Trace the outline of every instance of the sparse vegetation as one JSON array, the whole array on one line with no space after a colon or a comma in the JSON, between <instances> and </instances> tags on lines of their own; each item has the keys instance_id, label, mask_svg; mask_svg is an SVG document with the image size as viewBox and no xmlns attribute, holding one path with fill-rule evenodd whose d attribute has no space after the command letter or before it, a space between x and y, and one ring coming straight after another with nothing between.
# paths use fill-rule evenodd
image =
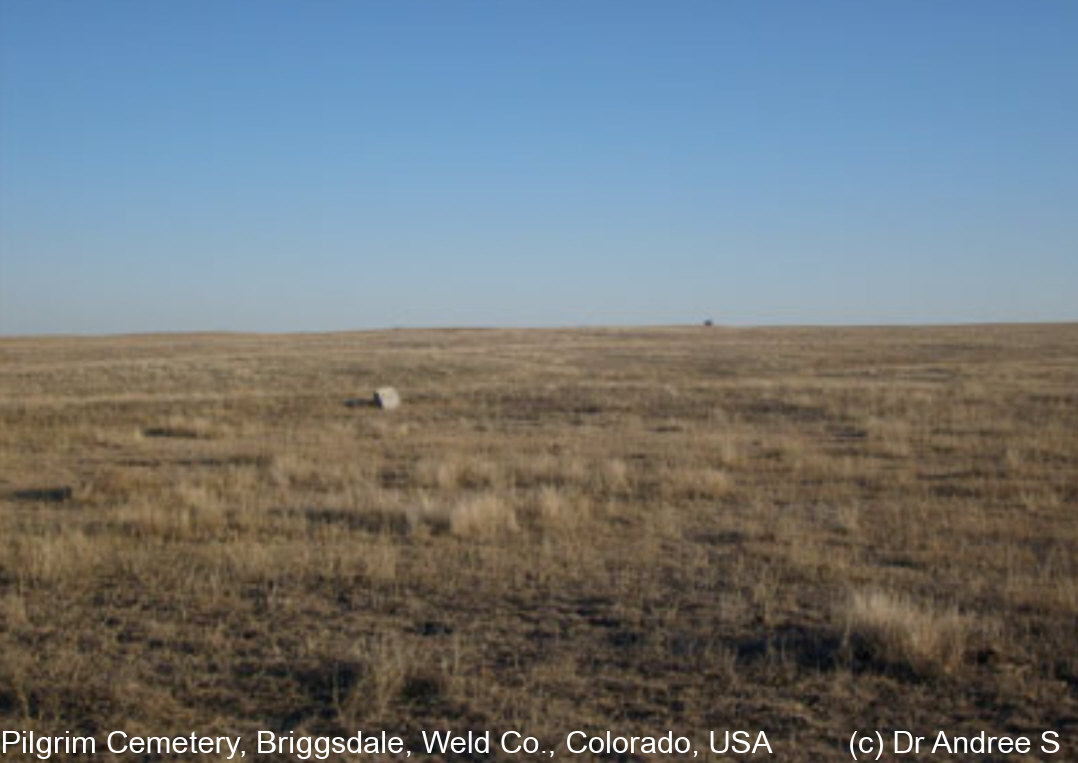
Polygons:
<instances>
[{"instance_id":1,"label":"sparse vegetation","mask_svg":"<svg viewBox=\"0 0 1078 763\"><path fill-rule=\"evenodd\" d=\"M788 761L833 760L838 739L856 725L960 729L986 714L1016 733L1054 728L1073 741L1078 725L1078 326L1064 325L902 329L680 329L540 331L410 331L294 337L229 335L0 339L0 719L7 728L71 731L134 726L156 733L199 729L343 731L384 727L408 734L434 727L521 729L555 740L574 727L698 733L727 725L768 730ZM344 404L387 382L399 387L405 402L394 412Z\"/></svg>"}]
</instances>

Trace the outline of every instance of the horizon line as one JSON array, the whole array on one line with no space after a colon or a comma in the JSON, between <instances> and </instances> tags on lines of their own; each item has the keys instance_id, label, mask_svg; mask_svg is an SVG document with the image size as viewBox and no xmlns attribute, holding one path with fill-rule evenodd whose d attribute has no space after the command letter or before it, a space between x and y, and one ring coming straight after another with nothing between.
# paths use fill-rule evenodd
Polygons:
<instances>
[{"instance_id":1,"label":"horizon line","mask_svg":"<svg viewBox=\"0 0 1078 763\"><path fill-rule=\"evenodd\" d=\"M50 332L0 333L0 340L41 339L88 339L217 336L252 336L261 337L315 335L367 334L397 332L454 332L517 331L534 332L602 330L607 331L686 329L693 328L716 330L798 329L902 329L1002 327L1012 326L1035 327L1065 326L1078 324L1078 318L1056 320L960 321L929 322L803 323L724 323L701 321L692 323L590 324L524 325L442 325L388 326L365 328L268 330L228 329L170 329L139 331L97 332Z\"/></svg>"}]
</instances>

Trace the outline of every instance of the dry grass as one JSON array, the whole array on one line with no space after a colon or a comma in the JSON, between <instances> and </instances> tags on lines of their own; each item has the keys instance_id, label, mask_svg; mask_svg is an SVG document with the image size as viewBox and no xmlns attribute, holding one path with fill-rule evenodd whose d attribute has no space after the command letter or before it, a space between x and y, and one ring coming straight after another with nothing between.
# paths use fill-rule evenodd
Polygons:
<instances>
[{"instance_id":1,"label":"dry grass","mask_svg":"<svg viewBox=\"0 0 1078 763\"><path fill-rule=\"evenodd\" d=\"M449 527L451 532L462 537L490 538L517 531L518 527L515 512L500 495L487 492L458 499L449 513Z\"/></svg>"},{"instance_id":2,"label":"dry grass","mask_svg":"<svg viewBox=\"0 0 1078 763\"><path fill-rule=\"evenodd\" d=\"M1055 728L1075 738L1078 695L1078 326L1064 325L902 329L702 329L394 332L295 336L155 336L91 339L0 339L0 719L5 727L57 732L135 726L156 733L209 729L344 732L383 726L407 734L439 727L521 728L554 742L575 727L642 733L670 728L697 736L727 725L767 729L790 762L827 759L853 726L948 728L988 716L1011 731ZM401 388L405 404L395 412L344 404L386 383Z\"/></svg>"},{"instance_id":3,"label":"dry grass","mask_svg":"<svg viewBox=\"0 0 1078 763\"><path fill-rule=\"evenodd\" d=\"M845 614L846 638L883 666L893 666L910 671L916 676L930 676L954 673L965 659L973 622L955 608L918 605L905 596L897 596L879 591L858 591L853 594Z\"/></svg>"}]
</instances>

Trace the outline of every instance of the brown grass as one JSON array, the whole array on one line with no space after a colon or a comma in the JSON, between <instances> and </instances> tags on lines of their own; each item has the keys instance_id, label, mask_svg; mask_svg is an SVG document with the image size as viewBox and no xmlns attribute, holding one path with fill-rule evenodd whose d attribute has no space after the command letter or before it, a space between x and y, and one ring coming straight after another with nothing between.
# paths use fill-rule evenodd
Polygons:
<instances>
[{"instance_id":1,"label":"brown grass","mask_svg":"<svg viewBox=\"0 0 1078 763\"><path fill-rule=\"evenodd\" d=\"M854 727L962 729L971 718L996 718L1002 731L1078 730L1078 326L843 329L669 329L542 331L405 331L299 336L202 335L0 340L0 716L3 727L57 732L139 727L153 733L270 729L337 733L384 727L406 735L441 727L522 729L555 743L576 727L640 734L671 729L698 737L727 726L767 729L783 761L827 760ZM390 382L405 399L397 412L344 404Z\"/></svg>"},{"instance_id":2,"label":"brown grass","mask_svg":"<svg viewBox=\"0 0 1078 763\"><path fill-rule=\"evenodd\" d=\"M971 619L952 607L943 608L916 604L906 596L895 596L879 591L859 591L852 594L845 616L846 638L884 667L891 666L908 670L919 677L954 673L966 659L970 633L974 626Z\"/></svg>"}]
</instances>

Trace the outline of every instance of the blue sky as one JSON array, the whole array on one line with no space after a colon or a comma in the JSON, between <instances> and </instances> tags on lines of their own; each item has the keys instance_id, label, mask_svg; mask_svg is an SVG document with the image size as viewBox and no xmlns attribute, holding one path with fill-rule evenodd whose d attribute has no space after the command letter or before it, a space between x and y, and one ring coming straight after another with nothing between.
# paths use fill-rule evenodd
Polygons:
<instances>
[{"instance_id":1,"label":"blue sky","mask_svg":"<svg viewBox=\"0 0 1078 763\"><path fill-rule=\"evenodd\" d=\"M393 326L695 323L901 323L1078 319L1078 2L684 2L228 1L101 2L0 0L0 334L183 330L326 330Z\"/></svg>"}]
</instances>

